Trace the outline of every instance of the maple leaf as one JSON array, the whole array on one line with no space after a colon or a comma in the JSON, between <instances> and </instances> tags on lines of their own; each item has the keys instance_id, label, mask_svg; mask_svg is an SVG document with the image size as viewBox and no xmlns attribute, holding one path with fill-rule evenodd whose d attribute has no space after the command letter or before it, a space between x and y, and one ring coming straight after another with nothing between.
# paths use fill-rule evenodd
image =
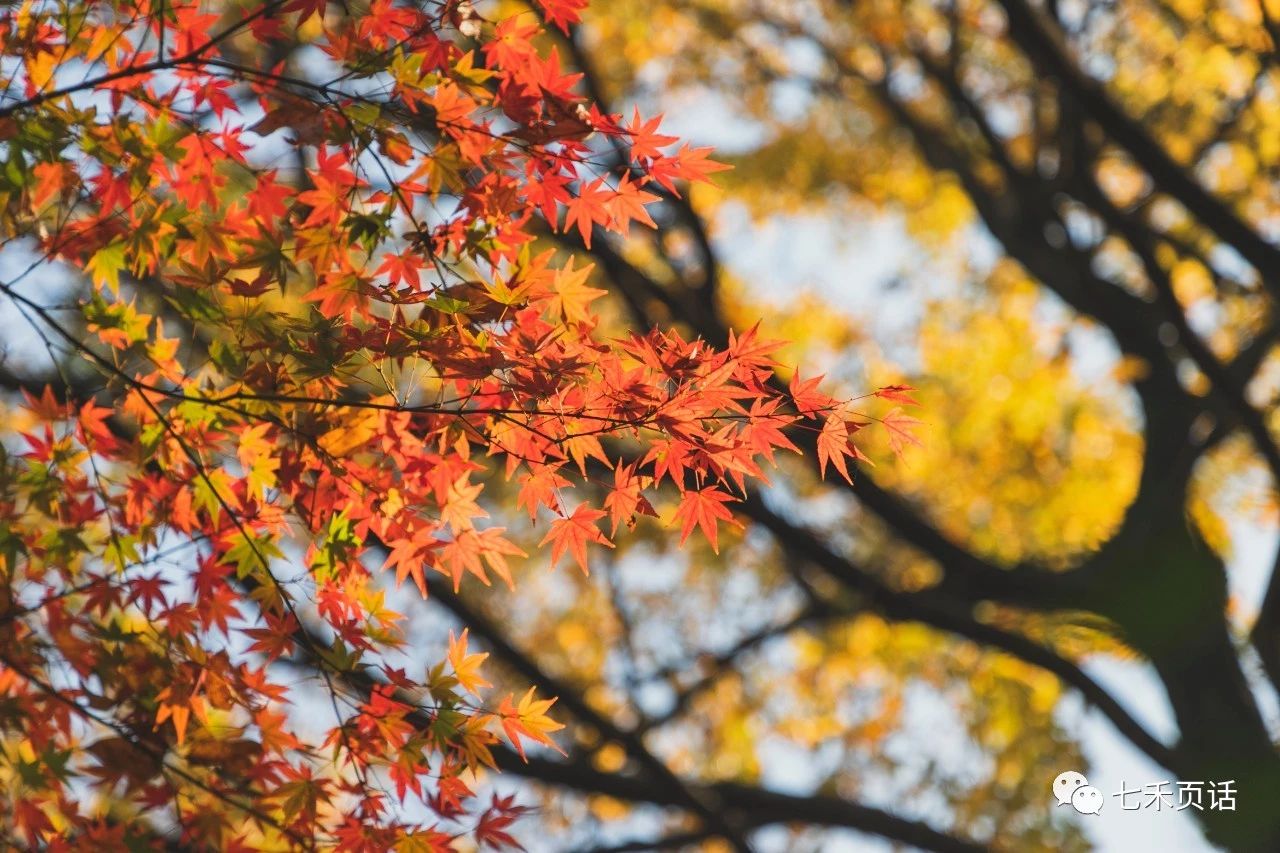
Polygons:
<instances>
[{"instance_id":1,"label":"maple leaf","mask_svg":"<svg viewBox=\"0 0 1280 853\"><path fill-rule=\"evenodd\" d=\"M827 417L816 441L816 446L821 476L825 477L827 464L831 463L847 482L852 483L845 459L846 455L853 458L854 454L850 447L848 427L840 415L833 413Z\"/></svg>"},{"instance_id":2,"label":"maple leaf","mask_svg":"<svg viewBox=\"0 0 1280 853\"><path fill-rule=\"evenodd\" d=\"M613 198L606 204L610 217L610 226L620 232L625 232L632 220L638 221L650 227L656 226L644 206L650 204L659 200L659 196L641 190L626 174L619 179Z\"/></svg>"},{"instance_id":3,"label":"maple leaf","mask_svg":"<svg viewBox=\"0 0 1280 853\"><path fill-rule=\"evenodd\" d=\"M384 258L383 262L375 271L375 275L386 274L392 283L401 283L416 287L419 283L423 265L422 259L414 252L402 252L400 253L388 253Z\"/></svg>"},{"instance_id":4,"label":"maple leaf","mask_svg":"<svg viewBox=\"0 0 1280 853\"><path fill-rule=\"evenodd\" d=\"M281 101L267 111L263 118L248 128L249 131L264 137L283 129L289 129L293 135L292 142L314 145L321 145L325 142L328 119L326 110L318 108L306 99L286 96L279 96Z\"/></svg>"},{"instance_id":5,"label":"maple leaf","mask_svg":"<svg viewBox=\"0 0 1280 853\"><path fill-rule=\"evenodd\" d=\"M61 420L67 416L69 408L67 404L58 400L51 385L45 384L39 398L32 395L30 391L25 388L21 390L26 408L39 420L48 423L53 423Z\"/></svg>"},{"instance_id":6,"label":"maple leaf","mask_svg":"<svg viewBox=\"0 0 1280 853\"><path fill-rule=\"evenodd\" d=\"M514 589L514 583L505 556L528 557L524 551L504 537L505 527L491 527L478 532L476 535L481 556L490 569L500 577L509 589Z\"/></svg>"},{"instance_id":7,"label":"maple leaf","mask_svg":"<svg viewBox=\"0 0 1280 853\"><path fill-rule=\"evenodd\" d=\"M107 287L116 292L119 288L119 275L126 267L125 245L121 242L113 242L97 251L85 265L85 269L91 274L94 284L103 287Z\"/></svg>"},{"instance_id":8,"label":"maple leaf","mask_svg":"<svg viewBox=\"0 0 1280 853\"><path fill-rule=\"evenodd\" d=\"M382 48L392 41L401 41L408 37L418 18L413 9L393 5L392 0L374 0L370 3L368 13L360 19L359 28L360 37L372 41L375 47Z\"/></svg>"},{"instance_id":9,"label":"maple leaf","mask_svg":"<svg viewBox=\"0 0 1280 853\"><path fill-rule=\"evenodd\" d=\"M184 744L190 718L193 713L201 722L207 722L207 708L203 697L189 693L185 694L172 686L163 689L156 695L157 709L154 727L159 728L165 721L170 721L174 729L178 746Z\"/></svg>"},{"instance_id":10,"label":"maple leaf","mask_svg":"<svg viewBox=\"0 0 1280 853\"><path fill-rule=\"evenodd\" d=\"M300 13L299 18L300 23L315 15L323 18L324 11L330 0L290 0L284 7L284 11L292 12L296 11Z\"/></svg>"},{"instance_id":11,"label":"maple leaf","mask_svg":"<svg viewBox=\"0 0 1280 853\"><path fill-rule=\"evenodd\" d=\"M266 628L245 628L242 633L256 641L245 651L264 654L270 662L292 653L295 643L295 637L298 627L296 619L289 613L283 619L267 612L264 617L267 624Z\"/></svg>"},{"instance_id":12,"label":"maple leaf","mask_svg":"<svg viewBox=\"0 0 1280 853\"><path fill-rule=\"evenodd\" d=\"M662 156L661 149L678 141L678 137L662 135L657 132L662 119L661 113L646 121L641 117L638 106L634 108L632 121L626 130L629 138L630 152L633 159L637 160L654 159Z\"/></svg>"},{"instance_id":13,"label":"maple leaf","mask_svg":"<svg viewBox=\"0 0 1280 853\"><path fill-rule=\"evenodd\" d=\"M398 539L391 544L391 548L383 568L395 568L395 583L398 588L406 578L412 578L421 595L425 598L428 594L424 571L424 564L429 558L429 551L443 544L430 535L429 529L425 529L415 536Z\"/></svg>"},{"instance_id":14,"label":"maple leaf","mask_svg":"<svg viewBox=\"0 0 1280 853\"><path fill-rule=\"evenodd\" d=\"M708 175L733 167L710 160L709 156L713 149L709 147L691 148L686 142L675 155L657 157L648 167L648 174L667 190L679 196L675 181L681 179L697 183L710 183Z\"/></svg>"},{"instance_id":15,"label":"maple leaf","mask_svg":"<svg viewBox=\"0 0 1280 853\"><path fill-rule=\"evenodd\" d=\"M502 700L498 713L502 727L508 738L523 760L527 760L521 737L530 739L549 747L564 755L564 751L559 748L548 735L565 727L545 714L557 701L555 697L545 700L537 700L533 698L536 688L531 686L517 705L512 704L513 695L510 694Z\"/></svg>"},{"instance_id":16,"label":"maple leaf","mask_svg":"<svg viewBox=\"0 0 1280 853\"><path fill-rule=\"evenodd\" d=\"M481 483L468 484L468 475L464 474L448 487L444 504L440 510L440 518L456 532L473 529L472 518L487 517L488 513L475 502L484 489Z\"/></svg>"},{"instance_id":17,"label":"maple leaf","mask_svg":"<svg viewBox=\"0 0 1280 853\"><path fill-rule=\"evenodd\" d=\"M456 678L463 688L474 695L478 695L481 689L492 686L490 682L482 678L479 673L479 668L489 655L484 653L467 654L468 634L469 629L465 629L456 641L452 630L449 635L448 657Z\"/></svg>"},{"instance_id":18,"label":"maple leaf","mask_svg":"<svg viewBox=\"0 0 1280 853\"><path fill-rule=\"evenodd\" d=\"M14 804L14 817L17 827L32 841L45 838L53 829L53 825L38 800L18 796Z\"/></svg>"},{"instance_id":19,"label":"maple leaf","mask_svg":"<svg viewBox=\"0 0 1280 853\"><path fill-rule=\"evenodd\" d=\"M495 849L512 849L524 851L524 849L507 831L523 810L519 809L508 811L497 807L497 798L495 794L495 807L485 811L478 822L475 830L476 838L484 846L489 846Z\"/></svg>"},{"instance_id":20,"label":"maple leaf","mask_svg":"<svg viewBox=\"0 0 1280 853\"><path fill-rule=\"evenodd\" d=\"M594 523L607 514L602 511L594 509L585 503L580 503L571 514L554 520L549 531L539 544L544 545L550 542L552 546L551 560L554 566L567 549L571 553L584 574L589 573L586 555L586 546L588 542L595 542L611 548L615 547Z\"/></svg>"},{"instance_id":21,"label":"maple leaf","mask_svg":"<svg viewBox=\"0 0 1280 853\"><path fill-rule=\"evenodd\" d=\"M583 242L587 249L591 249L593 225L608 226L614 219L609 205L615 196L605 185L602 176L579 188L578 194L567 202L565 222L563 229L567 233L576 223Z\"/></svg>"},{"instance_id":22,"label":"maple leaf","mask_svg":"<svg viewBox=\"0 0 1280 853\"><path fill-rule=\"evenodd\" d=\"M337 226L350 209L351 185L346 181L341 181L318 175L313 178L314 188L298 194L298 202L310 208L310 213L305 221L306 225L322 225Z\"/></svg>"},{"instance_id":23,"label":"maple leaf","mask_svg":"<svg viewBox=\"0 0 1280 853\"><path fill-rule=\"evenodd\" d=\"M377 433L382 417L378 411L373 409L364 409L355 415L337 423L333 428L323 432L316 444L327 454L337 457L345 456L362 447L366 446Z\"/></svg>"},{"instance_id":24,"label":"maple leaf","mask_svg":"<svg viewBox=\"0 0 1280 853\"><path fill-rule=\"evenodd\" d=\"M555 467L547 465L535 465L531 472L521 477L517 505L526 509L531 521L536 519L539 508L544 507L555 510L559 505L559 491L570 486L570 481L560 475Z\"/></svg>"},{"instance_id":25,"label":"maple leaf","mask_svg":"<svg viewBox=\"0 0 1280 853\"><path fill-rule=\"evenodd\" d=\"M437 794L432 804L433 809L443 816L447 817L463 813L463 801L467 798L473 797L474 793L461 778L445 774L438 782Z\"/></svg>"},{"instance_id":26,"label":"maple leaf","mask_svg":"<svg viewBox=\"0 0 1280 853\"><path fill-rule=\"evenodd\" d=\"M730 330L727 352L732 358L747 365L772 367L775 362L768 356L788 345L783 340L760 340L759 335L759 321L752 327L741 333Z\"/></svg>"},{"instance_id":27,"label":"maple leaf","mask_svg":"<svg viewBox=\"0 0 1280 853\"><path fill-rule=\"evenodd\" d=\"M588 307L591 302L607 294L605 290L589 287L586 283L594 269L594 264L589 264L574 270L572 255L566 262L564 267L557 271L552 282L551 289L554 295L548 300L549 310L571 322L587 322L591 316Z\"/></svg>"},{"instance_id":28,"label":"maple leaf","mask_svg":"<svg viewBox=\"0 0 1280 853\"><path fill-rule=\"evenodd\" d=\"M537 207L546 221L553 224L557 221L557 204L567 204L573 199L569 189L573 181L572 177L563 173L557 169L553 170L542 169L532 176L525 189L525 194L530 204Z\"/></svg>"},{"instance_id":29,"label":"maple leaf","mask_svg":"<svg viewBox=\"0 0 1280 853\"><path fill-rule=\"evenodd\" d=\"M306 300L318 303L318 310L327 317L341 318L349 322L353 320L356 314L364 314L366 310L367 298L374 291L359 278L353 275L328 275L318 282L313 290L304 296Z\"/></svg>"},{"instance_id":30,"label":"maple leaf","mask_svg":"<svg viewBox=\"0 0 1280 853\"><path fill-rule=\"evenodd\" d=\"M835 407L835 400L829 396L817 390L824 377L820 375L807 380L801 380L798 370L792 377L789 387L789 391L793 405L800 414L811 417L819 413Z\"/></svg>"},{"instance_id":31,"label":"maple leaf","mask_svg":"<svg viewBox=\"0 0 1280 853\"><path fill-rule=\"evenodd\" d=\"M909 385L890 385L881 387L874 392L874 396L900 403L905 405L920 406L921 404L908 393L917 390L917 389Z\"/></svg>"},{"instance_id":32,"label":"maple leaf","mask_svg":"<svg viewBox=\"0 0 1280 853\"><path fill-rule=\"evenodd\" d=\"M895 407L881 418L881 422L887 430L891 449L896 455L900 455L907 444L922 446L921 442L910 430L923 424L920 420L903 414L900 408Z\"/></svg>"},{"instance_id":33,"label":"maple leaf","mask_svg":"<svg viewBox=\"0 0 1280 853\"><path fill-rule=\"evenodd\" d=\"M542 8L547 20L568 35L570 26L579 22L582 10L588 5L589 0L537 0L538 5Z\"/></svg>"},{"instance_id":34,"label":"maple leaf","mask_svg":"<svg viewBox=\"0 0 1280 853\"><path fill-rule=\"evenodd\" d=\"M749 411L750 419L742 429L742 437L753 453L763 455L770 463L774 463L774 449L779 448L799 453L801 452L781 430L798 420L793 416L775 414L781 400L754 400Z\"/></svg>"},{"instance_id":35,"label":"maple leaf","mask_svg":"<svg viewBox=\"0 0 1280 853\"><path fill-rule=\"evenodd\" d=\"M718 520L726 521L732 526L740 527L726 504L734 502L733 497L716 487L711 486L698 490L690 489L684 492L675 516L683 521L680 542L683 545L695 526L699 527L710 543L714 552L718 554Z\"/></svg>"},{"instance_id":36,"label":"maple leaf","mask_svg":"<svg viewBox=\"0 0 1280 853\"><path fill-rule=\"evenodd\" d=\"M657 516L656 512L649 501L641 492L642 479L636 475L636 465L624 466L619 459L614 476L614 487L605 500L604 504L609 513L612 526L612 533L616 534L619 524L625 521L631 526L635 515Z\"/></svg>"},{"instance_id":37,"label":"maple leaf","mask_svg":"<svg viewBox=\"0 0 1280 853\"><path fill-rule=\"evenodd\" d=\"M67 164L60 162L40 162L33 167L32 172L35 179L31 192L31 202L34 207L41 208L49 201L55 197L60 196L73 172L69 169Z\"/></svg>"},{"instance_id":38,"label":"maple leaf","mask_svg":"<svg viewBox=\"0 0 1280 853\"><path fill-rule=\"evenodd\" d=\"M277 447L267 436L275 431L270 423L262 423L246 428L240 433L238 446L236 450L238 461L248 473L247 481L249 494L260 495L267 489L276 485L280 461L272 455Z\"/></svg>"},{"instance_id":39,"label":"maple leaf","mask_svg":"<svg viewBox=\"0 0 1280 853\"><path fill-rule=\"evenodd\" d=\"M109 452L117 448L119 441L111 427L110 422L115 413L113 409L99 406L92 401L88 401L81 406L78 413L78 423L84 434L86 443L100 452Z\"/></svg>"},{"instance_id":40,"label":"maple leaf","mask_svg":"<svg viewBox=\"0 0 1280 853\"><path fill-rule=\"evenodd\" d=\"M168 605L163 591L164 587L169 585L169 581L158 575L148 577L141 577L133 580L130 585L133 591L132 601L141 601L143 611L149 613L158 602L162 607Z\"/></svg>"}]
</instances>

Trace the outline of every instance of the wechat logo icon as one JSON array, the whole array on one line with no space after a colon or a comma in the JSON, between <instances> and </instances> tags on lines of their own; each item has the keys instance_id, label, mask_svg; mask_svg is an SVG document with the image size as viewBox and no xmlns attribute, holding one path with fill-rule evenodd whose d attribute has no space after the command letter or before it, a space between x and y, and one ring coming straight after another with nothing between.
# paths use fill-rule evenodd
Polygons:
<instances>
[{"instance_id":1,"label":"wechat logo icon","mask_svg":"<svg viewBox=\"0 0 1280 853\"><path fill-rule=\"evenodd\" d=\"M1085 776L1077 771L1066 771L1059 774L1052 783L1053 794L1059 806L1070 805L1080 814L1099 814L1104 803L1104 796L1098 788L1089 785Z\"/></svg>"}]
</instances>

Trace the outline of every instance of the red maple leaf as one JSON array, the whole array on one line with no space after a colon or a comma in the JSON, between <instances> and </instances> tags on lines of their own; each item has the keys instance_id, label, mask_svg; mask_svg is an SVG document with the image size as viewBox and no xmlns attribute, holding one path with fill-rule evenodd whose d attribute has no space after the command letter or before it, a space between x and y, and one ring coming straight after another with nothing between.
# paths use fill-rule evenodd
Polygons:
<instances>
[{"instance_id":1,"label":"red maple leaf","mask_svg":"<svg viewBox=\"0 0 1280 853\"><path fill-rule=\"evenodd\" d=\"M732 496L715 487L708 487L698 490L691 489L684 492L675 516L682 520L681 541L682 546L696 525L700 528L710 543L714 552L718 554L718 521L724 521L733 526L739 526L726 504L735 500Z\"/></svg>"},{"instance_id":2,"label":"red maple leaf","mask_svg":"<svg viewBox=\"0 0 1280 853\"><path fill-rule=\"evenodd\" d=\"M550 530L539 544L544 545L550 542L552 546L551 560L554 565L567 549L572 554L584 574L589 572L586 555L586 546L588 542L594 542L612 548L612 544L594 522L605 516L605 512L591 508L588 504L582 503L577 506L569 516L556 519L552 522Z\"/></svg>"},{"instance_id":3,"label":"red maple leaf","mask_svg":"<svg viewBox=\"0 0 1280 853\"><path fill-rule=\"evenodd\" d=\"M566 232L576 224L584 244L589 250L591 246L593 225L608 226L613 220L610 204L614 197L613 193L605 187L603 178L597 178L593 181L580 187L577 195L568 201L565 220L563 228Z\"/></svg>"}]
</instances>

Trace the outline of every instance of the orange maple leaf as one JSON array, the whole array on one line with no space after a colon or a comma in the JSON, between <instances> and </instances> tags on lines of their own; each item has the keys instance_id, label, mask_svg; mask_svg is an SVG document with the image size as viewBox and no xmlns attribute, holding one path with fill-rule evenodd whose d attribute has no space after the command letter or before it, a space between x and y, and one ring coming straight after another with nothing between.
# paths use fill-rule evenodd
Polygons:
<instances>
[{"instance_id":1,"label":"orange maple leaf","mask_svg":"<svg viewBox=\"0 0 1280 853\"><path fill-rule=\"evenodd\" d=\"M452 631L449 635L449 644L448 657L456 678L463 688L474 695L479 695L479 691L492 685L480 675L479 670L481 665L490 654L486 653L467 654L469 629L464 629L460 637L456 639Z\"/></svg>"},{"instance_id":2,"label":"orange maple leaf","mask_svg":"<svg viewBox=\"0 0 1280 853\"><path fill-rule=\"evenodd\" d=\"M545 700L534 700L533 696L536 688L530 687L516 706L512 704L512 693L503 699L498 712L504 732L520 756L527 761L521 737L536 741L561 753L566 754L548 737L549 733L563 729L563 725L550 718L546 713L557 700L553 698Z\"/></svg>"},{"instance_id":3,"label":"orange maple leaf","mask_svg":"<svg viewBox=\"0 0 1280 853\"><path fill-rule=\"evenodd\" d=\"M675 516L683 520L682 533L680 544L684 544L694 527L698 526L710 542L714 552L718 554L718 535L717 520L723 520L734 526L738 526L726 504L735 500L732 496L713 486L698 490L691 489L684 492Z\"/></svg>"},{"instance_id":4,"label":"orange maple leaf","mask_svg":"<svg viewBox=\"0 0 1280 853\"><path fill-rule=\"evenodd\" d=\"M827 463L831 463L847 482L852 482L845 459L846 456L856 456L849 446L849 433L845 421L837 414L832 413L826 420L817 438L816 444L821 476L825 477Z\"/></svg>"},{"instance_id":5,"label":"orange maple leaf","mask_svg":"<svg viewBox=\"0 0 1280 853\"><path fill-rule=\"evenodd\" d=\"M583 502L577 506L571 515L554 520L548 533L539 544L544 545L548 542L552 542L552 562L554 566L566 549L571 552L584 574L589 573L586 556L586 542L595 542L611 548L615 547L595 524L596 520L605 516L605 512L591 508Z\"/></svg>"},{"instance_id":6,"label":"orange maple leaf","mask_svg":"<svg viewBox=\"0 0 1280 853\"><path fill-rule=\"evenodd\" d=\"M921 405L918 400L910 396L910 392L918 390L914 386L906 385L888 385L880 388L873 392L874 396L907 405L917 406Z\"/></svg>"},{"instance_id":7,"label":"orange maple leaf","mask_svg":"<svg viewBox=\"0 0 1280 853\"><path fill-rule=\"evenodd\" d=\"M608 225L613 219L609 205L615 194L607 188L602 188L604 184L603 177L593 181L580 187L578 195L566 203L566 217L563 230L568 231L576 223L585 246L590 250L593 224Z\"/></svg>"},{"instance_id":8,"label":"orange maple leaf","mask_svg":"<svg viewBox=\"0 0 1280 853\"><path fill-rule=\"evenodd\" d=\"M594 268L594 264L588 264L578 269L573 268L573 257L570 257L563 268L556 271L551 287L554 295L549 299L549 309L553 314L562 315L567 321L586 322L590 321L589 303L607 294L606 290L586 286L586 282Z\"/></svg>"}]
</instances>

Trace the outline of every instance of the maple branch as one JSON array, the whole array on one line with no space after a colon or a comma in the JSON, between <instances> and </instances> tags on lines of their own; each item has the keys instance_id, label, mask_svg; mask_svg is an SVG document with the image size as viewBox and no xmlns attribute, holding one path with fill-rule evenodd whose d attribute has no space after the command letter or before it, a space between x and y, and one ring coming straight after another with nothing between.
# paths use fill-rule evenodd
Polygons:
<instances>
[{"instance_id":1,"label":"maple branch","mask_svg":"<svg viewBox=\"0 0 1280 853\"><path fill-rule=\"evenodd\" d=\"M73 713L84 720L112 731L124 742L141 755L145 756L162 769L179 777L230 806L279 831L308 849L314 849L314 839L304 838L252 804L242 802L218 788L212 786L180 767L166 761L166 752L157 749L136 738L132 732L115 722L102 719L45 681L25 666L0 649L0 662L50 699L66 707Z\"/></svg>"},{"instance_id":2,"label":"maple branch","mask_svg":"<svg viewBox=\"0 0 1280 853\"><path fill-rule=\"evenodd\" d=\"M690 284L699 312L711 316L716 312L715 300L720 277L720 263L702 216L694 209L687 195L682 196L656 184L650 185L649 190L656 193L665 205L676 212L677 217L687 228L692 236L702 258L702 279ZM613 113L610 101L606 96L597 70L590 56L581 44L581 26L571 26L567 35L559 34L568 51L570 60L583 73L583 81L589 99L597 104L602 112ZM611 135L610 140L621 159L617 170L624 170L630 159L629 148L622 139ZM550 32L559 32L549 27Z\"/></svg>"},{"instance_id":3,"label":"maple branch","mask_svg":"<svg viewBox=\"0 0 1280 853\"><path fill-rule=\"evenodd\" d=\"M848 490L901 536L937 561L946 570L945 587L956 594L1003 600L1027 606L1055 606L1056 589L1061 577L1029 564L1001 569L952 541L900 498L878 486L868 474L850 484L836 483L832 485ZM646 300L657 299L673 317L691 326L699 335L718 347L728 341L728 327L713 302L705 304L670 295L660 284L625 259L602 240L594 241L589 251L575 235L564 235L564 240L600 259L611 283L627 296L628 304L643 305ZM1131 319L1138 301L1096 280L1108 291L1107 320L1138 330L1143 328ZM1045 257L1044 262L1034 265L1042 272L1052 271L1053 281L1069 292L1078 287L1072 271L1064 270L1058 259ZM816 433L811 429L788 430L788 435L816 465ZM890 95L886 86L881 85L878 92L898 117L909 120L910 116ZM939 158L944 150L929 141L930 134L916 125L917 139ZM843 73L860 78L866 85L875 86L837 55L832 58ZM589 63L582 67L589 90L601 94L600 84L593 80L594 71ZM767 21L793 35L813 36L772 20ZM786 395L786 387L775 379L770 385L776 393ZM959 169L954 157L949 157L940 167ZM1159 345L1153 341L1143 352L1159 351ZM811 418L806 426L821 427L821 420Z\"/></svg>"},{"instance_id":4,"label":"maple branch","mask_svg":"<svg viewBox=\"0 0 1280 853\"><path fill-rule=\"evenodd\" d=\"M783 823L803 823L852 829L942 853L976 853L985 847L944 833L923 824L841 798L826 796L794 796L736 783L705 784L678 778L662 763L663 773L634 776L597 771L588 759L550 760L534 754L523 755L499 743L490 749L496 763L501 770L549 785L590 794L602 794L630 802L681 808L699 816L703 807L693 808L690 803L716 803L715 822L729 821L748 829ZM548 675L498 635L501 644L490 646L526 677L543 684L559 686L562 703L586 708L588 725L603 724L602 734L608 739L613 726L576 698L572 690ZM364 671L347 671L336 674L340 680L367 695L378 684ZM405 718L417 728L426 729L432 722L422 710L414 710ZM485 632L467 617L477 615L467 607L462 609L468 616L458 616L479 635ZM478 619L482 627L488 620Z\"/></svg>"},{"instance_id":5,"label":"maple branch","mask_svg":"<svg viewBox=\"0 0 1280 853\"><path fill-rule=\"evenodd\" d=\"M996 598L1033 606L1052 603L1054 593L1045 585L1054 583L1057 577L1029 565L1006 569L997 567L953 542L901 499L879 486L868 475L854 478L852 485L835 480L830 486L849 491L905 540L912 543L941 564L951 576L946 582L949 588L959 591L967 589L988 598ZM565 241L592 254L600 261L612 283L639 306L646 299L657 299L679 320L688 324L702 337L714 344L728 341L728 328L717 314L707 315L691 311L688 303L668 294L661 285L630 263L603 241L595 241L589 251L577 236L565 234ZM787 434L811 460L816 460L816 428L821 428L821 418L807 418L795 428L788 429ZM776 378L769 383L772 390L785 396L788 390Z\"/></svg>"},{"instance_id":6,"label":"maple branch","mask_svg":"<svg viewBox=\"0 0 1280 853\"><path fill-rule=\"evenodd\" d=\"M88 78L61 88L42 92L6 107L0 107L0 119L58 98L101 87L107 84L141 75L209 62L201 56L258 19L273 12L282 7L291 0L271 0L237 22L211 37L205 42L182 55L166 59L162 58L137 65L130 65L97 77Z\"/></svg>"},{"instance_id":7,"label":"maple branch","mask_svg":"<svg viewBox=\"0 0 1280 853\"><path fill-rule=\"evenodd\" d=\"M238 402L264 402L338 409L368 410L412 414L433 414L455 416L545 416L597 422L602 425L595 431L579 432L578 436L610 433L619 428L635 429L656 427L663 412L663 402L642 416L632 417L605 416L584 411L486 406L466 406L467 398L417 405L378 402L365 399L345 397L320 397L304 394L269 394L235 391L215 396L193 395L181 390L157 385L136 378L88 345L53 316L46 307L20 293L9 284L0 280L0 293L33 313L73 350L125 385L143 393L149 408L155 405L146 395L155 395L173 400L221 408L243 415L249 414L230 404ZM10 385L16 390L20 385L18 378L0 369L0 385ZM720 416L723 420L746 419L746 415L727 413ZM528 424L519 424L527 429L532 429Z\"/></svg>"}]
</instances>

